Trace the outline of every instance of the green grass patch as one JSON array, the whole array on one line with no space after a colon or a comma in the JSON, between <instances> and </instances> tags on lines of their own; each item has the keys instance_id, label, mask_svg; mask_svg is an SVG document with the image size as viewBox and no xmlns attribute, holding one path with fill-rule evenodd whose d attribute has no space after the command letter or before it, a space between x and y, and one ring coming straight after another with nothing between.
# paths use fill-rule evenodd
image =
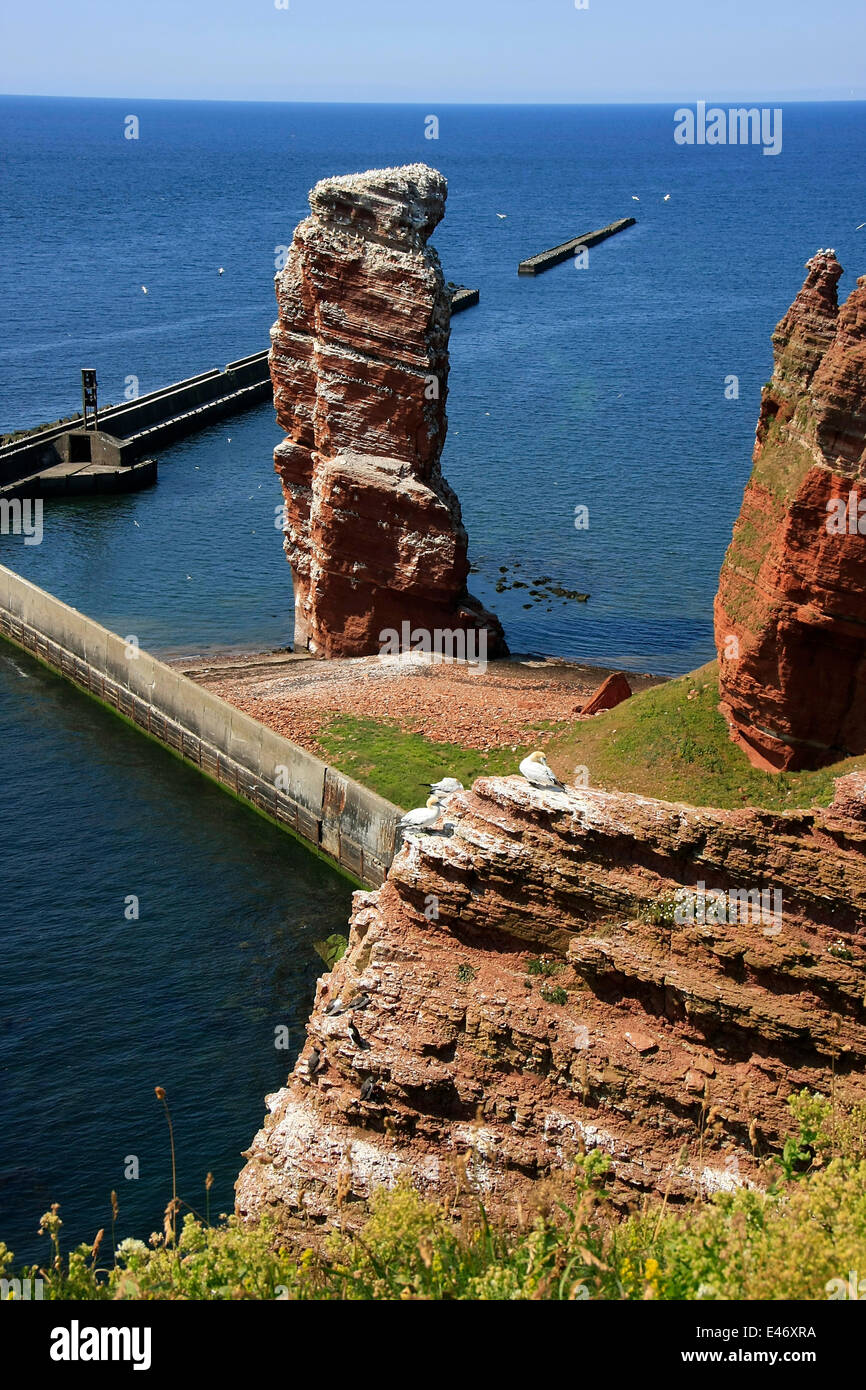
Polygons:
<instances>
[{"instance_id":1,"label":"green grass patch","mask_svg":"<svg viewBox=\"0 0 866 1390\"><path fill-rule=\"evenodd\" d=\"M770 431L759 459L754 468L751 481L765 488L780 504L789 502L797 493L810 470L815 464L814 458L806 447L786 436L782 439L777 426Z\"/></svg>"},{"instance_id":2,"label":"green grass patch","mask_svg":"<svg viewBox=\"0 0 866 1390\"><path fill-rule=\"evenodd\" d=\"M318 740L331 764L403 809L421 805L429 794L424 785L448 776L455 777L468 787L476 777L516 772L519 761L536 743L528 743L515 753L509 748L484 753L455 744L436 742L401 727L399 720L385 720L341 714L332 717L318 734Z\"/></svg>"}]
</instances>

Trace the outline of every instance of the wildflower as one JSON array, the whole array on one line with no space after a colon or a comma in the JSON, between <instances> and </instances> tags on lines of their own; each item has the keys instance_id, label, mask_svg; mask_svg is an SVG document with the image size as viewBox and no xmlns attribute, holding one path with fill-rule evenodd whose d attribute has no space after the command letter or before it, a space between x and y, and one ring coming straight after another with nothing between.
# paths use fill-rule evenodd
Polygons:
<instances>
[{"instance_id":1,"label":"wildflower","mask_svg":"<svg viewBox=\"0 0 866 1390\"><path fill-rule=\"evenodd\" d=\"M130 1238L126 1238L117 1245L116 1257L127 1262L134 1258L148 1255L147 1245L139 1239Z\"/></svg>"}]
</instances>

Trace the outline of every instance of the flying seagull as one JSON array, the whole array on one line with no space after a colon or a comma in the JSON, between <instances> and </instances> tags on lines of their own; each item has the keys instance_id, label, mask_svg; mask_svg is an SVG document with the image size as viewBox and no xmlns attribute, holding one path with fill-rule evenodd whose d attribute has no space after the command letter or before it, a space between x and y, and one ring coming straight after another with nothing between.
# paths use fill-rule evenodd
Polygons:
<instances>
[{"instance_id":1,"label":"flying seagull","mask_svg":"<svg viewBox=\"0 0 866 1390\"><path fill-rule=\"evenodd\" d=\"M540 751L536 751L527 756L519 765L519 772L533 785L539 787L553 787L564 790L564 786L556 777L553 771L547 763L544 753Z\"/></svg>"}]
</instances>

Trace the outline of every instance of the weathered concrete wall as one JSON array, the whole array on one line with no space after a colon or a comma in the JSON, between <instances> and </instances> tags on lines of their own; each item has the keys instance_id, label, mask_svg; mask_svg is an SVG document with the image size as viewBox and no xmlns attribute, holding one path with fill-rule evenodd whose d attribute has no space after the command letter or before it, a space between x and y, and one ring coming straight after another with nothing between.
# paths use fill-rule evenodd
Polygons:
<instances>
[{"instance_id":1,"label":"weathered concrete wall","mask_svg":"<svg viewBox=\"0 0 866 1390\"><path fill-rule=\"evenodd\" d=\"M0 634L34 655L86 691L94 695L245 800L302 837L366 885L381 885L393 855L398 808L241 712L147 652L131 648L121 637L0 565Z\"/></svg>"}]
</instances>

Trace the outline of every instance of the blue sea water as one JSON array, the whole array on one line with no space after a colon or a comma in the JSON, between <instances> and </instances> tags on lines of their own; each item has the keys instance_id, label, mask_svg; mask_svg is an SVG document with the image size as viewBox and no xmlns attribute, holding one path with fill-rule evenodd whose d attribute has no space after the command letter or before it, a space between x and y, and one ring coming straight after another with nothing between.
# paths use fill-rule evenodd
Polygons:
<instances>
[{"instance_id":1,"label":"blue sea water","mask_svg":"<svg viewBox=\"0 0 866 1390\"><path fill-rule=\"evenodd\" d=\"M820 246L835 246L848 272L844 289L866 268L865 200L866 104L785 105L782 154L765 156L759 146L677 146L672 107L442 107L437 140L425 139L425 108L9 98L0 100L0 144L4 153L4 228L0 291L8 326L0 352L0 426L9 430L76 409L80 366L96 366L104 400L120 400L130 374L144 391L265 346L274 311L274 260L307 210L306 191L323 175L425 159L449 175L448 213L433 237L448 278L481 288L481 303L453 324L446 474L461 497L475 566L474 589L502 615L513 651L538 651L671 675L712 657L711 599L747 474L761 386L771 372L770 332L802 283L803 261ZM241 424L233 422L165 452L157 491L100 510L98 527L74 507L53 508L49 539L6 560L87 610L141 633L152 644L280 644L291 637L291 585L272 520L278 493L271 475L272 412L266 406ZM565 264L534 280L516 277L518 259L628 213L638 225L590 253L587 271ZM494 592L502 564L592 595L588 602L525 608L525 589ZM574 530L574 506L589 506L589 529ZM139 117L139 140L123 138L128 114ZM723 395L730 374L738 378L738 400Z\"/></svg>"},{"instance_id":2,"label":"blue sea water","mask_svg":"<svg viewBox=\"0 0 866 1390\"><path fill-rule=\"evenodd\" d=\"M426 107L275 105L0 98L2 170L0 429L11 430L72 413L79 405L79 367L96 366L103 402L121 400L130 375L144 392L268 345L276 257L307 210L306 193L320 176L424 159L449 177L448 214L434 236L447 278L480 288L482 302L453 321L445 473L461 498L475 568L471 586L503 619L512 648L673 675L712 657L711 608L718 570L747 477L761 385L771 373L770 333L802 282L804 260L820 246L835 246L846 271L844 293L866 269L865 105L785 105L782 154L772 158L755 147L677 147L671 107L442 107L437 141L424 139ZM348 912L347 884L267 824L9 647L0 652L2 1015L0 1236L22 1256L36 1254L35 1222L51 1200L62 1200L69 1239L90 1238L108 1219L108 1192L119 1190L122 1234L148 1234L167 1197L167 1142L152 1086L165 1085L174 1109L183 1195L201 1205L205 1171L216 1173L212 1210L227 1209L240 1154L261 1118L261 1095L281 1082L293 1057L274 1051L273 1026L285 1021L299 1046L319 963L311 941L340 928ZM42 545L0 535L0 560L153 651L279 646L291 640L292 585L275 524L274 413L266 406L204 431L160 455L159 486L134 496L47 505ZM638 225L591 252L586 271L567 263L534 280L517 278L517 261L572 235L632 213ZM525 588L495 593L501 568L592 594L589 601L528 608ZM125 895L141 897L140 921L123 919ZM140 1156L141 1179L123 1179L124 1158ZM124 139L125 117L139 117L140 139ZM574 529L575 507L589 507L589 529ZM734 375L740 394L726 400L726 378Z\"/></svg>"},{"instance_id":3,"label":"blue sea water","mask_svg":"<svg viewBox=\"0 0 866 1390\"><path fill-rule=\"evenodd\" d=\"M166 1088L177 1146L179 1196L204 1213L206 1173L212 1171L211 1216L232 1209L234 1180L264 1112L263 1096L283 1084L302 1044L316 979L324 968L311 943L346 927L352 887L311 852L6 642L0 646L0 842L2 849L0 1012L0 1238L21 1258L48 1258L47 1242L35 1235L40 1217L53 1200L61 1203L64 1249L111 1226L110 1192L119 1193L118 1236L146 1237L157 1228L171 1191L170 1149L165 1117L153 1088Z\"/></svg>"},{"instance_id":4,"label":"blue sea water","mask_svg":"<svg viewBox=\"0 0 866 1390\"><path fill-rule=\"evenodd\" d=\"M145 391L267 345L273 315L274 260L307 210L306 192L321 176L420 159L438 166L449 178L448 214L434 236L447 278L481 288L481 304L455 319L444 470L461 498L476 573L472 585L504 620L511 646L670 675L690 669L712 656L711 607L720 563L748 474L760 389L771 370L770 332L802 282L804 260L820 246L835 246L846 269L845 292L866 268L865 216L866 104L785 105L782 154L767 157L759 146L677 146L672 107L442 107L437 140L425 139L424 107L279 105L4 98L0 102L4 221L0 294L8 326L0 352L0 428L12 429L75 410L82 364L97 367L103 400L118 401L131 374ZM5 560L91 612L136 630L151 642L280 644L291 637L291 589L274 524L273 413L267 408L164 452L158 489L102 511L91 538L89 512L53 507L49 540ZM565 264L534 280L516 277L517 260L579 232L632 213L638 226L591 252L586 271ZM586 606L568 600L526 609L526 590L494 591L501 564L592 595ZM574 529L575 506L589 506L589 530ZM125 116L139 117L139 139L124 139ZM725 399L727 376L738 376L739 398Z\"/></svg>"}]
</instances>

